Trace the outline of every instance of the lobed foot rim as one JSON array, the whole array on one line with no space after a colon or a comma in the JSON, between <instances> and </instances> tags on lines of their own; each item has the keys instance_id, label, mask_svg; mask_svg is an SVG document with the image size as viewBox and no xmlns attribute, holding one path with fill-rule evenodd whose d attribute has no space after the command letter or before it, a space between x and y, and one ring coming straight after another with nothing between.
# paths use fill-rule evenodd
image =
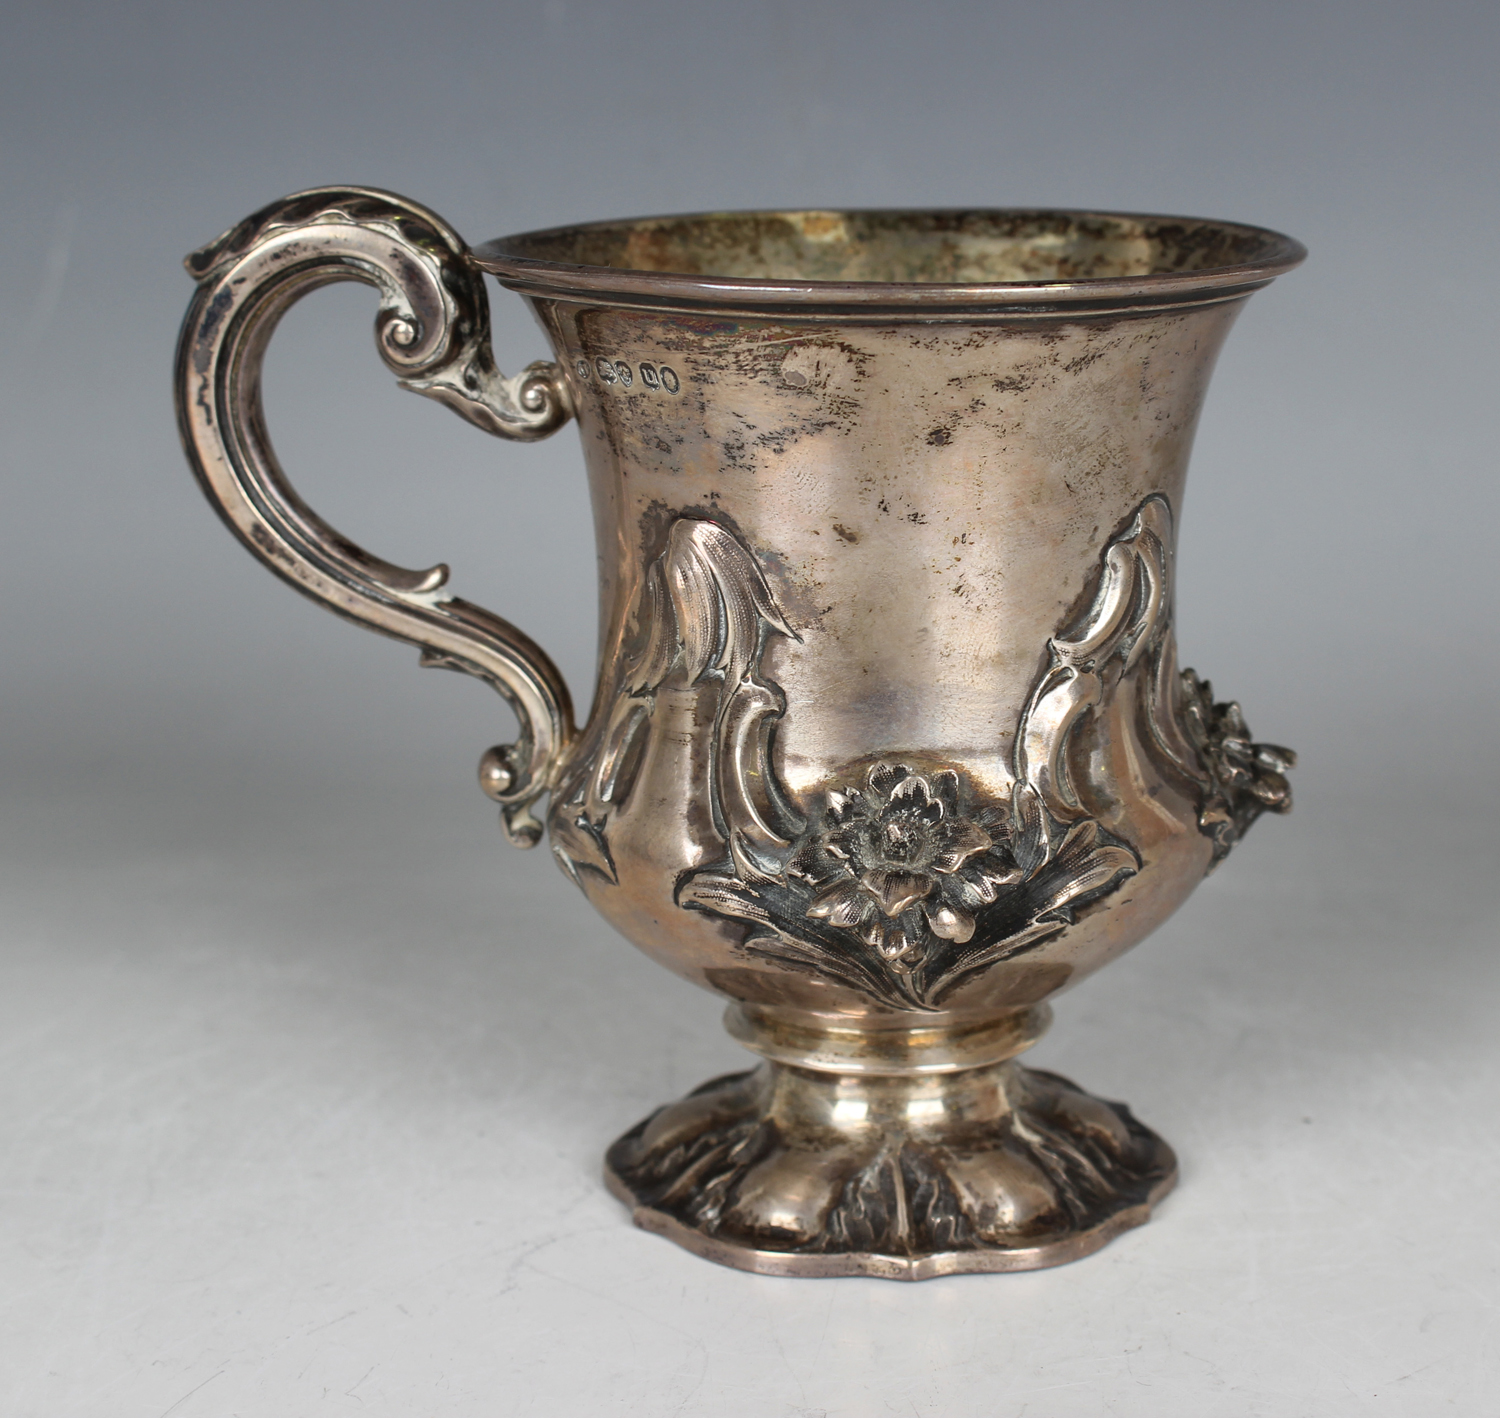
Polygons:
<instances>
[{"instance_id":1,"label":"lobed foot rim","mask_svg":"<svg viewBox=\"0 0 1500 1418\"><path fill-rule=\"evenodd\" d=\"M1055 1209L1009 1231L985 1236L969 1229L902 1228L859 1232L817 1226L797 1237L724 1224L745 1165L733 1165L721 1139L745 1135L745 1127L759 1117L762 1133L767 1115L752 1104L759 1072L716 1079L638 1124L610 1147L604 1171L606 1186L631 1212L635 1225L714 1263L758 1274L807 1278L862 1277L914 1281L953 1275L1036 1270L1069 1263L1095 1253L1124 1232L1144 1224L1177 1182L1177 1160L1170 1146L1120 1104L1093 1097L1059 1075L1002 1064L1010 1094L1026 1103L1019 1122L997 1126L995 1137L1029 1137L1050 1159L1054 1180L1061 1160L1089 1193L1086 1206L1079 1190L1066 1217ZM710 1119L693 1115L725 1099L741 1121L739 1133L725 1132L721 1111L703 1131L715 1147L682 1151L682 1128L670 1129L672 1148L651 1145L665 1123L686 1117L695 1131ZM931 1141L887 1132L882 1149L899 1157L904 1147L926 1148L929 1165L946 1154ZM1037 1102L1070 1105L1051 1115L1051 1142L1039 1135ZM1112 1146L1101 1148L1101 1121L1116 1130ZM749 1139L734 1150L753 1161L758 1154ZM1060 1121L1077 1130L1070 1136L1056 1131ZM718 1205L703 1201L716 1191Z\"/></svg>"},{"instance_id":2,"label":"lobed foot rim","mask_svg":"<svg viewBox=\"0 0 1500 1418\"><path fill-rule=\"evenodd\" d=\"M603 1176L608 1190L631 1211L633 1223L642 1230L666 1238L686 1250L714 1263L762 1275L798 1278L840 1278L861 1277L913 1282L958 1275L1018 1272L1045 1269L1067 1264L1094 1254L1122 1234L1148 1222L1156 1206L1174 1189L1178 1178L1176 1160L1169 1146L1162 1140L1164 1174L1143 1202L1124 1207L1094 1226L1029 1247L951 1250L916 1256L869 1253L805 1253L759 1249L705 1233L647 1205L638 1203L628 1187L606 1163Z\"/></svg>"}]
</instances>

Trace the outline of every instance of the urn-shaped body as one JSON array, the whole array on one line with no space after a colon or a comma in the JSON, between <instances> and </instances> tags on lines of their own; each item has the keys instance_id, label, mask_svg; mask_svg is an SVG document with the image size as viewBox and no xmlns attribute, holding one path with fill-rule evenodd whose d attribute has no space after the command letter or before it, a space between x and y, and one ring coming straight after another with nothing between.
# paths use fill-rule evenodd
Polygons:
<instances>
[{"instance_id":1,"label":"urn-shaped body","mask_svg":"<svg viewBox=\"0 0 1500 1418\"><path fill-rule=\"evenodd\" d=\"M1110 315L964 323L733 318L537 301L569 381L591 476L601 566L601 659L594 711L553 800L549 823L554 852L601 913L645 952L699 984L761 1008L843 1017L970 1016L1033 1005L1142 938L1181 903L1215 857L1213 782L1187 730L1172 631L1173 547L1190 446L1210 369L1239 302Z\"/></svg>"}]
</instances>

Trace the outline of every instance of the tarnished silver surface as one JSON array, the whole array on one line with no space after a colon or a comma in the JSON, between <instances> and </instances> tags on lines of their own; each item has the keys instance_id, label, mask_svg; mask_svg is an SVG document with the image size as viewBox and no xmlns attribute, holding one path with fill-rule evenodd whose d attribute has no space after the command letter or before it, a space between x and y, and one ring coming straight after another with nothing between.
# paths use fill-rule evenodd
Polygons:
<instances>
[{"instance_id":1,"label":"tarnished silver surface","mask_svg":"<svg viewBox=\"0 0 1500 1418\"><path fill-rule=\"evenodd\" d=\"M1287 811L1290 751L1252 741L1239 710L1177 664L1172 615L1176 523L1193 431L1215 355L1244 297L1303 258L1295 241L1254 228L1176 218L1064 212L748 213L621 222L513 238L469 252L442 221L402 198L331 188L276 203L189 260L200 285L182 337L178 386L183 436L204 488L248 548L300 590L499 688L521 719L517 743L485 754L480 775L520 846L539 839L541 794L556 859L608 920L667 968L732 1000L730 1032L767 1060L751 1074L714 1082L632 1130L611 1149L607 1176L641 1222L718 1261L779 1274L926 1276L1051 1265L1085 1254L1145 1217L1176 1176L1171 1151L1124 1110L1012 1061L1046 1026L1048 997L1088 976L1163 921L1264 810ZM376 340L400 381L505 438L535 439L577 416L591 480L601 571L600 683L588 724L575 735L565 687L543 652L503 620L442 593L447 568L405 572L352 547L299 501L271 457L258 406L258 364L277 317L304 291L338 278L364 280L382 293ZM481 267L527 297L557 357L506 381L490 358Z\"/></svg>"}]
</instances>

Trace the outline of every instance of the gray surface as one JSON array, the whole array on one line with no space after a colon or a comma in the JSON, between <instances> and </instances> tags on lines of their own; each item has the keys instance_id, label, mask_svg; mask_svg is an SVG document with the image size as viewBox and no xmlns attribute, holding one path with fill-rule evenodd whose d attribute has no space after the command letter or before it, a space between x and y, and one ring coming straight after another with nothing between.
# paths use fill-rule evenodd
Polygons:
<instances>
[{"instance_id":1,"label":"gray surface","mask_svg":"<svg viewBox=\"0 0 1500 1418\"><path fill-rule=\"evenodd\" d=\"M11 333L0 352L1 636L0 957L0 1412L31 1418L292 1414L1127 1415L1482 1413L1500 1376L1497 1108L1495 511L1497 11L1472 5L596 6L496 6L58 6L8 18L0 68L0 285ZM189 289L177 258L263 201L307 184L355 180L423 199L470 236L626 212L766 204L1053 203L1186 211L1277 225L1309 242L1313 262L1252 302L1223 357L1200 436L1182 540L1183 657L1244 702L1256 731L1302 750L1294 818L1267 822L1156 938L1063 1001L1035 1060L1130 1103L1183 1153L1184 1184L1151 1226L1064 1270L917 1285L763 1280L716 1269L629 1228L596 1179L603 1144L655 1104L744 1059L718 1029L716 1006L616 941L541 855L508 854L470 775L507 716L482 690L298 601L231 543L186 478L167 407L169 351ZM592 634L591 550L572 434L535 449L503 448L390 385L369 345L369 295L338 289L293 312L270 358L269 409L283 455L306 494L345 531L397 561L453 561L458 590L510 614L550 647L586 701ZM497 301L500 354L510 368L542 352L523 313Z\"/></svg>"}]
</instances>

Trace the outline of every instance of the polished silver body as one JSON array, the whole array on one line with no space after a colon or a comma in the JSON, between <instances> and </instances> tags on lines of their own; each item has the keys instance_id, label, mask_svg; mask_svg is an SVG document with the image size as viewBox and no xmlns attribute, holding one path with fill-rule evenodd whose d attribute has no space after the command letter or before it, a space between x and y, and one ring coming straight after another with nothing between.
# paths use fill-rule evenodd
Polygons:
<instances>
[{"instance_id":1,"label":"polished silver body","mask_svg":"<svg viewBox=\"0 0 1500 1418\"><path fill-rule=\"evenodd\" d=\"M642 1222L718 1260L774 1273L922 1276L1049 1265L1085 1253L1145 1216L1176 1175L1170 1150L1123 1109L1011 1061L1045 1028L1048 999L1136 943L1173 911L1263 809L1287 809L1290 752L1252 741L1237 708L1178 667L1171 614L1177 522L1192 437L1215 356L1244 298L1303 255L1286 237L1230 224L1081 213L760 213L615 223L509 239L471 253L437 217L388 194L332 188L276 203L189 261L200 282L178 362L183 437L207 492L247 546L299 590L498 687L519 714L518 741L485 754L480 776L519 846L540 839L542 795L555 857L609 922L667 968L731 1000L730 1029L766 1062L665 1109L614 1145L607 1176ZM588 465L600 562L600 685L586 726L575 730L565 686L543 652L507 622L444 594L445 568L406 572L352 547L298 500L273 460L258 411L258 361L281 310L314 285L352 277L381 290L378 344L402 382L504 438L535 439L576 417ZM507 381L490 360L481 269L530 300L556 356Z\"/></svg>"}]
</instances>

